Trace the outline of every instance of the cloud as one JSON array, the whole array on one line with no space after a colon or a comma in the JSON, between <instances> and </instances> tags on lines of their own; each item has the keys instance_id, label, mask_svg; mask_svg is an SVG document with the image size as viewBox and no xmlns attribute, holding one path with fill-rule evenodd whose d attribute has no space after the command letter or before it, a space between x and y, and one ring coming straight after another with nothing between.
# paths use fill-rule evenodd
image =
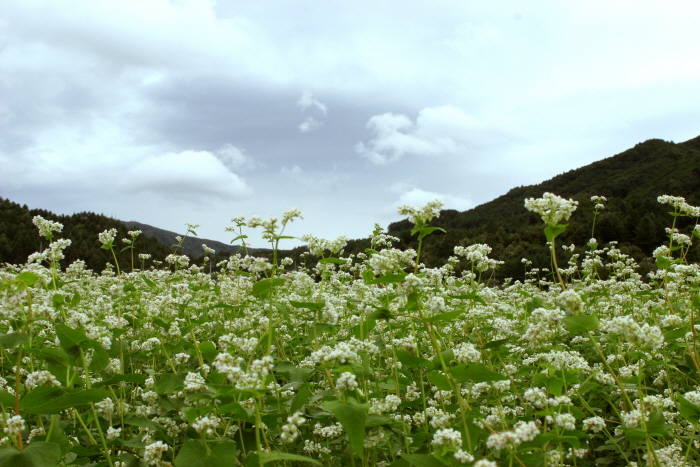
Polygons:
<instances>
[{"instance_id":1,"label":"cloud","mask_svg":"<svg viewBox=\"0 0 700 467\"><path fill-rule=\"evenodd\" d=\"M230 144L226 144L214 153L214 154L225 167L232 173L241 169L254 169L262 165L245 154L245 150L238 148Z\"/></svg>"},{"instance_id":2,"label":"cloud","mask_svg":"<svg viewBox=\"0 0 700 467\"><path fill-rule=\"evenodd\" d=\"M313 94L309 91L304 90L297 103L303 113L312 113L316 115L316 117L312 116L308 116L303 123L298 126L299 130L304 133L314 130L320 127L323 123L321 119L327 117L327 106L316 99L313 98Z\"/></svg>"},{"instance_id":3,"label":"cloud","mask_svg":"<svg viewBox=\"0 0 700 467\"><path fill-rule=\"evenodd\" d=\"M137 163L127 170L120 184L122 190L128 192L153 192L164 196L185 199L191 199L213 197L227 200L247 198L252 194L252 189L246 185L245 180L230 171L217 156L207 151L193 151L189 150L176 153L172 152L156 156L149 157Z\"/></svg>"},{"instance_id":4,"label":"cloud","mask_svg":"<svg viewBox=\"0 0 700 467\"><path fill-rule=\"evenodd\" d=\"M443 157L465 155L473 144L470 140L475 132L483 130L483 125L474 117L451 105L425 108L419 112L415 123L407 116L403 114L386 113L371 117L366 126L375 136L368 143L358 142L354 148L357 153L376 165L384 165L398 161L405 156Z\"/></svg>"},{"instance_id":5,"label":"cloud","mask_svg":"<svg viewBox=\"0 0 700 467\"><path fill-rule=\"evenodd\" d=\"M389 191L396 193L400 193L399 199L390 206L394 213L398 207L402 205L409 205L418 207L422 207L428 202L437 199L441 200L444 204L443 209L454 209L460 211L464 211L473 208L474 204L469 197L462 197L453 195L427 191L416 187L408 188L410 185L403 183L398 183L390 187Z\"/></svg>"}]
</instances>

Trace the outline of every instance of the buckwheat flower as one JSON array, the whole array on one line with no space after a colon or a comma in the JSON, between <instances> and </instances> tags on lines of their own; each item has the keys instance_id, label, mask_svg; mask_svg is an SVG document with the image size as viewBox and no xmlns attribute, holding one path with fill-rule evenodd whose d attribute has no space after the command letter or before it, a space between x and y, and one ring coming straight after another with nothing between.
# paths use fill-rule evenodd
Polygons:
<instances>
[{"instance_id":1,"label":"buckwheat flower","mask_svg":"<svg viewBox=\"0 0 700 467\"><path fill-rule=\"evenodd\" d=\"M356 380L356 376L349 372L343 372L341 376L337 379L336 384L337 389L341 390L346 389L350 391L354 391L358 388L358 384Z\"/></svg>"},{"instance_id":2,"label":"buckwheat flower","mask_svg":"<svg viewBox=\"0 0 700 467\"><path fill-rule=\"evenodd\" d=\"M161 460L162 454L168 450L169 446L161 441L155 441L145 447L144 457L144 461L149 465L158 465Z\"/></svg>"},{"instance_id":3,"label":"buckwheat flower","mask_svg":"<svg viewBox=\"0 0 700 467\"><path fill-rule=\"evenodd\" d=\"M23 419L20 415L16 415L7 419L5 424L4 431L9 437L16 437L20 435L25 428L25 423Z\"/></svg>"},{"instance_id":4,"label":"buckwheat flower","mask_svg":"<svg viewBox=\"0 0 700 467\"><path fill-rule=\"evenodd\" d=\"M469 463L474 461L474 456L469 453L460 449L459 448L455 454L454 453L454 458L460 462L461 463Z\"/></svg>"},{"instance_id":5,"label":"buckwheat flower","mask_svg":"<svg viewBox=\"0 0 700 467\"><path fill-rule=\"evenodd\" d=\"M623 424L627 428L634 428L640 425L643 419L647 421L649 418L642 414L640 410L636 409L629 412L621 412L620 414Z\"/></svg>"},{"instance_id":6,"label":"buckwheat flower","mask_svg":"<svg viewBox=\"0 0 700 467\"><path fill-rule=\"evenodd\" d=\"M149 254L139 254L138 256L141 261L143 261L147 260L151 258L151 255Z\"/></svg>"},{"instance_id":7,"label":"buckwheat flower","mask_svg":"<svg viewBox=\"0 0 700 467\"><path fill-rule=\"evenodd\" d=\"M188 266L190 259L185 255L181 255L169 254L165 259L166 263L178 266L183 268Z\"/></svg>"},{"instance_id":8,"label":"buckwheat flower","mask_svg":"<svg viewBox=\"0 0 700 467\"><path fill-rule=\"evenodd\" d=\"M471 343L467 342L463 342L453 348L454 357L457 362L466 364L469 363L479 363L482 357L481 352Z\"/></svg>"},{"instance_id":9,"label":"buckwheat flower","mask_svg":"<svg viewBox=\"0 0 700 467\"><path fill-rule=\"evenodd\" d=\"M113 229L106 230L98 234L99 241L105 246L109 245L113 245L112 244L117 234L117 230L115 228L111 228Z\"/></svg>"},{"instance_id":10,"label":"buckwheat flower","mask_svg":"<svg viewBox=\"0 0 700 467\"><path fill-rule=\"evenodd\" d=\"M566 221L576 209L578 202L571 199L567 200L551 193L545 192L542 198L535 199L531 198L525 200L525 206L528 210L539 214L543 220L547 225L557 225L562 220Z\"/></svg>"},{"instance_id":11,"label":"buckwheat flower","mask_svg":"<svg viewBox=\"0 0 700 467\"><path fill-rule=\"evenodd\" d=\"M575 430L575 418L572 414L568 413L561 413L556 415L554 419L554 423L558 426L566 430Z\"/></svg>"},{"instance_id":12,"label":"buckwheat flower","mask_svg":"<svg viewBox=\"0 0 700 467\"><path fill-rule=\"evenodd\" d=\"M523 397L528 402L532 405L537 408L544 408L547 404L547 397L546 392L544 388L531 388L526 390Z\"/></svg>"},{"instance_id":13,"label":"buckwheat flower","mask_svg":"<svg viewBox=\"0 0 700 467\"><path fill-rule=\"evenodd\" d=\"M53 236L53 232L61 232L64 226L57 222L52 221L45 219L41 216L38 215L33 217L32 221L34 225L38 228L40 236L50 240Z\"/></svg>"},{"instance_id":14,"label":"buckwheat flower","mask_svg":"<svg viewBox=\"0 0 700 467\"><path fill-rule=\"evenodd\" d=\"M40 370L28 374L25 384L26 388L30 390L38 386L56 387L62 384L57 380L55 376L48 371L44 370Z\"/></svg>"},{"instance_id":15,"label":"buckwheat flower","mask_svg":"<svg viewBox=\"0 0 700 467\"><path fill-rule=\"evenodd\" d=\"M204 250L205 254L215 254L216 251L213 249L209 247L205 244L202 244L202 249Z\"/></svg>"},{"instance_id":16,"label":"buckwheat flower","mask_svg":"<svg viewBox=\"0 0 700 467\"><path fill-rule=\"evenodd\" d=\"M212 436L218 427L220 423L219 419L213 415L199 417L191 424L192 428L199 433L204 432L209 436Z\"/></svg>"},{"instance_id":17,"label":"buckwheat flower","mask_svg":"<svg viewBox=\"0 0 700 467\"><path fill-rule=\"evenodd\" d=\"M402 215L407 215L410 222L416 225L421 224L425 224L435 217L439 217L440 211L443 205L443 201L436 199L429 202L421 208L417 208L413 206L403 205L398 208L398 213Z\"/></svg>"},{"instance_id":18,"label":"buckwheat flower","mask_svg":"<svg viewBox=\"0 0 700 467\"><path fill-rule=\"evenodd\" d=\"M462 436L460 432L454 429L450 428L443 429L438 429L433 436L432 445L439 446L444 446L448 448L456 450L460 448L462 443Z\"/></svg>"},{"instance_id":19,"label":"buckwheat flower","mask_svg":"<svg viewBox=\"0 0 700 467\"><path fill-rule=\"evenodd\" d=\"M204 378L198 373L189 372L186 377L184 383L184 390L187 392L193 392L202 391L206 389L206 382Z\"/></svg>"},{"instance_id":20,"label":"buckwheat flower","mask_svg":"<svg viewBox=\"0 0 700 467\"><path fill-rule=\"evenodd\" d=\"M107 440L113 440L120 437L122 429L120 428L109 427L107 430L106 435Z\"/></svg>"},{"instance_id":21,"label":"buckwheat flower","mask_svg":"<svg viewBox=\"0 0 700 467\"><path fill-rule=\"evenodd\" d=\"M490 461L486 459L480 459L473 464L473 467L498 467L497 463L493 461Z\"/></svg>"},{"instance_id":22,"label":"buckwheat flower","mask_svg":"<svg viewBox=\"0 0 700 467\"><path fill-rule=\"evenodd\" d=\"M591 417L583 420L583 431L591 431L595 433L598 433L605 429L606 425L605 421L602 417L597 416Z\"/></svg>"},{"instance_id":23,"label":"buckwheat flower","mask_svg":"<svg viewBox=\"0 0 700 467\"><path fill-rule=\"evenodd\" d=\"M689 391L691 392L687 392L683 395L685 399L695 405L700 406L700 392L698 391Z\"/></svg>"}]
</instances>

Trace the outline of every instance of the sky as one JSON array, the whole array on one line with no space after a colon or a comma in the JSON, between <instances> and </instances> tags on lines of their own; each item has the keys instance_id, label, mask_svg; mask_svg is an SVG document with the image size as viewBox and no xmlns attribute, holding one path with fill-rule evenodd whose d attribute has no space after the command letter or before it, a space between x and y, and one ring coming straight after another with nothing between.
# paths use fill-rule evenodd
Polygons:
<instances>
[{"instance_id":1,"label":"sky","mask_svg":"<svg viewBox=\"0 0 700 467\"><path fill-rule=\"evenodd\" d=\"M199 224L198 237L228 242L235 236L225 230L234 216L280 217L287 208L300 207L305 219L291 222L284 234L296 237L309 233L325 239L368 237L377 222L383 227L401 219L396 210L402 204L420 206L438 197L446 208L463 211L491 200L518 186L536 184L564 172L607 158L654 137L678 143L700 135L700 3L695 0L540 0L536 1L400 0L255 0L3 0L0 4L0 197L64 215L88 211L184 233L185 223ZM247 231L253 246L265 247L258 231ZM284 240L281 248L302 244L297 240Z\"/></svg>"}]
</instances>

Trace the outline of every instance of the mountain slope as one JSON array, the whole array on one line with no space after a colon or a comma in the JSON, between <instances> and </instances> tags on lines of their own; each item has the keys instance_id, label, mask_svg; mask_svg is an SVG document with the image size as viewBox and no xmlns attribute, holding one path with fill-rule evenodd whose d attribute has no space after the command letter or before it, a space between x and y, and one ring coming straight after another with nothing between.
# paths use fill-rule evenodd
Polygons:
<instances>
[{"instance_id":1,"label":"mountain slope","mask_svg":"<svg viewBox=\"0 0 700 467\"><path fill-rule=\"evenodd\" d=\"M578 211L572 216L566 232L559 239L559 245L573 243L582 247L592 235L593 205L590 196L605 196L608 200L606 207L596 221L594 236L601 242L619 241L622 249L650 269L649 258L654 248L666 240L664 229L672 224L668 206L661 206L655 199L660 195L666 194L685 197L691 205L700 205L700 137L678 144L657 139L645 141L622 153L562 174L539 184L514 188L504 195L465 212L446 210L431 224L446 229L446 234L433 234L426 240L424 261L431 266L442 264L450 256L455 245L467 245L475 243L488 243L494 250L491 257L507 262L498 273L499 277L523 278L524 270L519 260L524 257L534 261L534 267L550 267L540 217L524 209L524 199L541 197L545 191L579 201ZM411 224L406 220L389 225L388 231L402 240L402 247L415 246L415 241L410 235ZM684 218L679 226L687 228L690 221Z\"/></svg>"}]
</instances>

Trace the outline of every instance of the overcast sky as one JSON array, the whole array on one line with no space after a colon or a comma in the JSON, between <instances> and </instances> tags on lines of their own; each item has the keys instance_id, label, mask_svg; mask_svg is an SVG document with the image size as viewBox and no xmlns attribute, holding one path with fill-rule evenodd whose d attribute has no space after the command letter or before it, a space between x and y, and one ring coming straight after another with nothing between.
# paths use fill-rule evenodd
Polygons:
<instances>
[{"instance_id":1,"label":"overcast sky","mask_svg":"<svg viewBox=\"0 0 700 467\"><path fill-rule=\"evenodd\" d=\"M198 236L228 242L234 237L223 230L234 216L279 216L288 207L301 207L306 220L294 222L287 233L297 236L310 232L322 238L367 237L376 221L383 226L400 219L396 207L441 198L447 208L465 210L491 200L516 186L533 184L615 154L653 137L678 142L700 135L700 4L697 0L576 1L305 0L219 0L2 0L0 7L0 197L63 214L90 211L184 233L184 222L200 224ZM255 246L264 246L257 232L252 233Z\"/></svg>"}]
</instances>

